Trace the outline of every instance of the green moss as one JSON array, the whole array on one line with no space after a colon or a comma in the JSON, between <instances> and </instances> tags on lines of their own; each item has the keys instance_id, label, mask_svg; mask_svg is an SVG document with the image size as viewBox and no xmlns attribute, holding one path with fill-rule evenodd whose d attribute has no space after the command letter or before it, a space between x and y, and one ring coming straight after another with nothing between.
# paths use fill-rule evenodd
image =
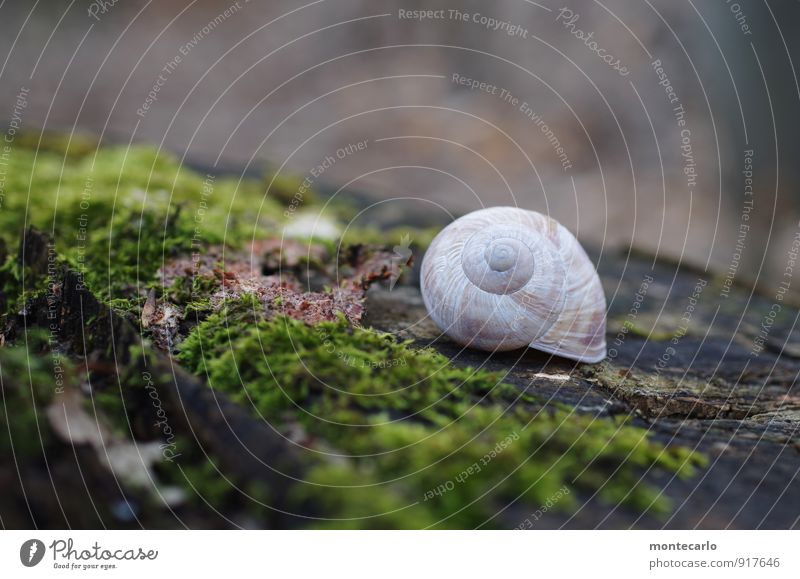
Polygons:
<instances>
[{"instance_id":1,"label":"green moss","mask_svg":"<svg viewBox=\"0 0 800 579\"><path fill-rule=\"evenodd\" d=\"M350 227L345 231L341 241L341 246L360 244L368 244L385 246L390 248L404 243L406 239L410 242L410 246L414 253L421 255L439 232L442 228L397 227L383 230L373 227L357 227Z\"/></svg>"},{"instance_id":2,"label":"green moss","mask_svg":"<svg viewBox=\"0 0 800 579\"><path fill-rule=\"evenodd\" d=\"M42 297L46 297L54 288L53 281L47 274L47 272L35 271L29 266L22 266L16 255L9 255L0 267L0 331L4 328L7 320L25 309L28 303ZM57 256L48 265L47 270L52 273L60 271L65 262Z\"/></svg>"},{"instance_id":3,"label":"green moss","mask_svg":"<svg viewBox=\"0 0 800 579\"><path fill-rule=\"evenodd\" d=\"M72 377L71 364L62 356L54 356L45 352L47 338L44 332L32 331L18 346L0 347L0 391L2 395L2 407L0 411L0 456L10 458L13 454L25 456L44 453L53 441L44 410L52 400L58 388L64 387L64 382Z\"/></svg>"},{"instance_id":4,"label":"green moss","mask_svg":"<svg viewBox=\"0 0 800 579\"><path fill-rule=\"evenodd\" d=\"M401 484L379 484L367 469L358 469L346 464L321 464L309 471L304 483L296 485L292 490L289 498L300 510L310 503L323 514L307 521L306 527L324 529L384 529L388 527L404 529L424 528L435 525L438 520L434 511L422 508L405 498L398 488L413 493L413 488L403 489Z\"/></svg>"},{"instance_id":5,"label":"green moss","mask_svg":"<svg viewBox=\"0 0 800 579\"><path fill-rule=\"evenodd\" d=\"M210 306L208 298L221 288L222 278L215 274L207 274L200 272L193 272L182 277L177 278L174 283L165 289L165 299L173 303L182 305L186 304L186 311L206 311Z\"/></svg>"},{"instance_id":6,"label":"green moss","mask_svg":"<svg viewBox=\"0 0 800 579\"><path fill-rule=\"evenodd\" d=\"M47 152L52 153L57 153L71 160L79 159L95 151L98 146L98 141L94 136L82 133L64 134L66 133L50 132L37 133L31 132L22 132L16 135L14 142L15 147L21 147L33 150L37 150L41 153Z\"/></svg>"},{"instance_id":7,"label":"green moss","mask_svg":"<svg viewBox=\"0 0 800 579\"><path fill-rule=\"evenodd\" d=\"M652 317L652 319L648 318L646 314L642 314L638 323L631 320L626 316L621 317L609 320L609 332L627 334L647 339L650 341L667 341L672 339L679 335L679 329L677 323L673 323L672 320L668 320L666 315L662 315L660 318Z\"/></svg>"},{"instance_id":8,"label":"green moss","mask_svg":"<svg viewBox=\"0 0 800 579\"><path fill-rule=\"evenodd\" d=\"M0 296L2 296L0 315L6 315L17 310L18 303L22 290L19 278L19 269L16 258L12 256L5 256L4 261L0 267Z\"/></svg>"},{"instance_id":9,"label":"green moss","mask_svg":"<svg viewBox=\"0 0 800 579\"><path fill-rule=\"evenodd\" d=\"M220 470L212 458L201 456L186 456L182 453L180 464L161 463L158 470L160 477L167 483L173 485L181 485L189 491L187 498L192 504L202 505L204 501L212 505L217 509L226 510L232 506L237 498L237 494L232 487L232 482L220 476ZM176 446L182 449L193 448L192 441L182 438L177 441ZM241 480L236 482L241 485Z\"/></svg>"},{"instance_id":10,"label":"green moss","mask_svg":"<svg viewBox=\"0 0 800 579\"><path fill-rule=\"evenodd\" d=\"M296 176L277 172L268 166L265 170L261 183L263 189L271 199L283 206L298 208L317 203L318 199L316 194L310 187L304 186L304 180Z\"/></svg>"},{"instance_id":11,"label":"green moss","mask_svg":"<svg viewBox=\"0 0 800 579\"><path fill-rule=\"evenodd\" d=\"M502 504L521 495L528 504L540 505L565 485L633 506L663 512L669 507L651 487L638 483L642 470L651 467L687 475L700 460L685 448L665 448L649 440L645 430L629 425L626 420L599 420L560 409L548 410L521 400L520 391L492 373L468 368L454 368L445 357L431 350L417 350L386 335L348 325L344 320L311 326L287 318L264 319L258 303L248 298L230 303L198 326L182 344L178 359L191 370L208 378L210 384L272 423L298 422L313 436L349 459L355 481L342 486L345 474L324 463L314 472L315 482L323 487L298 490L304 500L319 499L345 517L390 513L369 520L377 526L422 526L444 519L444 525L465 526L483 523ZM364 488L380 495L365 501ZM475 465L482 466L466 477L460 476ZM568 508L570 503L565 499L558 506Z\"/></svg>"},{"instance_id":12,"label":"green moss","mask_svg":"<svg viewBox=\"0 0 800 579\"><path fill-rule=\"evenodd\" d=\"M9 156L3 209L0 213L0 237L10 244L16 244L25 225L32 224L53 235L58 252L84 274L88 286L103 299L129 299L131 288L147 286L164 260L223 243L235 248L255 238L275 233L282 210L273 200L266 198L258 180L219 179L184 168L174 157L149 147L113 147L67 156L56 147L38 152L16 145ZM261 207L260 216L256 217L253 207Z\"/></svg>"}]
</instances>

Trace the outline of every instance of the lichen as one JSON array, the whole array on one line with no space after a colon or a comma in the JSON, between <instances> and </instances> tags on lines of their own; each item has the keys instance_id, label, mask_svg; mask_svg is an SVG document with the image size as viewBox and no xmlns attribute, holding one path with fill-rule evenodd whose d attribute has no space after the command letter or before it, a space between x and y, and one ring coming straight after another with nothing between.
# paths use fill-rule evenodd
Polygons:
<instances>
[{"instance_id":1,"label":"lichen","mask_svg":"<svg viewBox=\"0 0 800 579\"><path fill-rule=\"evenodd\" d=\"M729 418L740 419L756 413L771 410L770 400L759 400L757 389L755 394L744 384L740 384L738 393L722 378L701 379L684 373L670 373L656 369L650 372L639 369L623 368L608 361L594 366L583 368L582 373L587 380L610 392L617 398L624 401L644 415L655 417L678 416L685 418Z\"/></svg>"}]
</instances>

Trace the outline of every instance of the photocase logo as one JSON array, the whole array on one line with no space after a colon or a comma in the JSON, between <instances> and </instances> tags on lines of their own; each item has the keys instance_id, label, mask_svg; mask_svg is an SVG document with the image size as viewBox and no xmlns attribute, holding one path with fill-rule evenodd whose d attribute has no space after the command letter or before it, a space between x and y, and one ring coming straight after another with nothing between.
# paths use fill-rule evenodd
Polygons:
<instances>
[{"instance_id":1,"label":"photocase logo","mask_svg":"<svg viewBox=\"0 0 800 579\"><path fill-rule=\"evenodd\" d=\"M23 543L20 549L20 559L23 565L27 567L33 567L40 563L45 554L45 546L43 542L37 539L30 539Z\"/></svg>"},{"instance_id":2,"label":"photocase logo","mask_svg":"<svg viewBox=\"0 0 800 579\"><path fill-rule=\"evenodd\" d=\"M389 289L392 290L399 279L402 272L402 268L410 264L412 256L412 252L410 248L411 241L409 233L401 236L400 244L393 246L394 255L390 258L392 272L389 279Z\"/></svg>"}]
</instances>

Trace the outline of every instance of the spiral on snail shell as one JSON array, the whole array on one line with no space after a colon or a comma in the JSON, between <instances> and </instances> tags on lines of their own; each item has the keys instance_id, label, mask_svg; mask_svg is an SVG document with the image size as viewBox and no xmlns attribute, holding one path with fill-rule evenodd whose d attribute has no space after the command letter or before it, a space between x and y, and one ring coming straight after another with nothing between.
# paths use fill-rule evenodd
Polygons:
<instances>
[{"instance_id":1,"label":"spiral on snail shell","mask_svg":"<svg viewBox=\"0 0 800 579\"><path fill-rule=\"evenodd\" d=\"M477 211L455 220L436 236L424 256L421 268L421 287L423 300L432 319L448 336L461 345L488 351L510 350L528 346L543 351L583 362L598 362L606 356L605 328L606 322L606 301L596 270L576 238L555 220L536 212L510 207L496 207Z\"/></svg>"}]
</instances>

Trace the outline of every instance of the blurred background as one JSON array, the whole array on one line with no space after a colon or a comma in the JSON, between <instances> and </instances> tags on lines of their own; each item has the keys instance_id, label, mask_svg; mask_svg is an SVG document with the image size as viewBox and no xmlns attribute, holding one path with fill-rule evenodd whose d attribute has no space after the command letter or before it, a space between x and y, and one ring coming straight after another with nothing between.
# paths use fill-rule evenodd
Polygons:
<instances>
[{"instance_id":1,"label":"blurred background","mask_svg":"<svg viewBox=\"0 0 800 579\"><path fill-rule=\"evenodd\" d=\"M600 251L632 247L689 263L748 284L759 282L772 294L784 275L800 217L798 204L800 89L794 64L800 63L800 2L794 1L590 0L466 2L345 0L289 1L3 0L0 4L0 111L7 139L19 130L90 133L106 144L150 143L209 171L256 171L267 165L329 188L360 191L376 201L399 224L413 213L440 220L487 205L516 205L551 214ZM415 19L416 10L432 11Z\"/></svg>"}]
</instances>

